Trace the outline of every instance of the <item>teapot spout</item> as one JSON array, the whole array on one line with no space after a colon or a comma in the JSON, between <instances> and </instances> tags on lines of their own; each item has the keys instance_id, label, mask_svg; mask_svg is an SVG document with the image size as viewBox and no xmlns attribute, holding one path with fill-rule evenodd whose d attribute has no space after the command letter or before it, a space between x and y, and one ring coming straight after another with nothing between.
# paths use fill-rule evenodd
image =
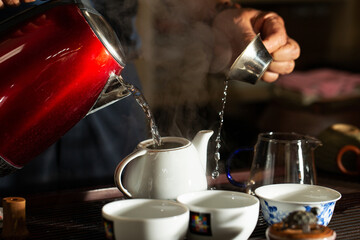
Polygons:
<instances>
[{"instance_id":1,"label":"teapot spout","mask_svg":"<svg viewBox=\"0 0 360 240\"><path fill-rule=\"evenodd\" d=\"M117 75L113 73L112 72L105 86L94 105L93 106L87 114L88 115L93 113L113 103L130 95L132 95L131 94L125 86L124 86L122 77Z\"/></svg>"},{"instance_id":2,"label":"teapot spout","mask_svg":"<svg viewBox=\"0 0 360 240\"><path fill-rule=\"evenodd\" d=\"M200 162L206 172L207 158L207 150L208 142L210 138L213 134L213 131L211 130L202 130L197 133L192 142L198 152Z\"/></svg>"}]
</instances>

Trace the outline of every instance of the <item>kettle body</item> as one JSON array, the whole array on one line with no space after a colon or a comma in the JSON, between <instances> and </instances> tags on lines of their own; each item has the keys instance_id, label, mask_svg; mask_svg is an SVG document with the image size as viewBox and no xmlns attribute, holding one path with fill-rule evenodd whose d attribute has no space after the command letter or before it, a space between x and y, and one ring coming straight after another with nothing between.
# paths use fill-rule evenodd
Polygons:
<instances>
[{"instance_id":1,"label":"kettle body","mask_svg":"<svg viewBox=\"0 0 360 240\"><path fill-rule=\"evenodd\" d=\"M0 176L4 176L23 167L26 163L39 154L55 142L98 105L105 105L129 95L125 88L120 85L116 78L121 72L125 65L121 45L118 40L115 33L102 17L94 10L78 1L52 1L27 10L0 23Z\"/></svg>"}]
</instances>

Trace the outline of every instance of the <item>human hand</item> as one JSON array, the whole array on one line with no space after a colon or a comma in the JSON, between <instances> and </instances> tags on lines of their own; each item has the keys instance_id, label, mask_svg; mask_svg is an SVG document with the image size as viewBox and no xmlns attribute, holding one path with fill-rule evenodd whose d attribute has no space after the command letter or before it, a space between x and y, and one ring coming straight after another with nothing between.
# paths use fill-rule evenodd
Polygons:
<instances>
[{"instance_id":1,"label":"human hand","mask_svg":"<svg viewBox=\"0 0 360 240\"><path fill-rule=\"evenodd\" d=\"M34 0L0 0L0 9L5 8L7 6L13 6L11 7L19 6L21 2L27 3L36 1Z\"/></svg>"},{"instance_id":2,"label":"human hand","mask_svg":"<svg viewBox=\"0 0 360 240\"><path fill-rule=\"evenodd\" d=\"M295 60L300 56L300 48L297 42L288 36L286 32L284 21L280 16L273 12L264 12L253 9L243 8L238 8L234 9L227 9L219 13L215 18L213 22L213 29L215 36L215 50L214 48L215 60L212 64L215 71L229 66L259 32L264 44L268 51L272 55L273 60L268 69L264 74L262 79L267 82L272 82L277 80L280 74L289 74L294 70L295 64Z\"/></svg>"}]
</instances>

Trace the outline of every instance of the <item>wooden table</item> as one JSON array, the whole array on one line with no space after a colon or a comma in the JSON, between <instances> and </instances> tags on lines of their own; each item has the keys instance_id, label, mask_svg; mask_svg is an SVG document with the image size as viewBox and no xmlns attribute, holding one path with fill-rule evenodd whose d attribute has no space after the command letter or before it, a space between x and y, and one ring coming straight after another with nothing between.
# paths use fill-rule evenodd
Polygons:
<instances>
[{"instance_id":1,"label":"wooden table","mask_svg":"<svg viewBox=\"0 0 360 240\"><path fill-rule=\"evenodd\" d=\"M34 195L26 197L27 201L27 225L30 232L30 239L34 239L38 240L45 239L50 239L54 240L58 239L75 240L82 239L86 240L97 239L105 239L101 211L102 206L111 201L124 198L117 188L113 187L106 187L93 190L71 191ZM319 185L331 187L337 190L342 194L342 198L337 202L332 220L328 226L336 231L338 240L342 240L360 239L360 183L355 183L346 181L342 181L335 178L331 179L323 179L319 178ZM260 217L257 226L250 239L265 239L264 233L267 226Z\"/></svg>"}]
</instances>

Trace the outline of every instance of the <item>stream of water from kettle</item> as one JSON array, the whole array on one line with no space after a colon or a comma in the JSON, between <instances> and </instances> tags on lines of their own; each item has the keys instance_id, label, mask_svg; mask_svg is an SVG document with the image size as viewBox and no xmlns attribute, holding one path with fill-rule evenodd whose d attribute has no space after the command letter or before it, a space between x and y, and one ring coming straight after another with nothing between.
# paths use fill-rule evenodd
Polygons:
<instances>
[{"instance_id":1,"label":"stream of water from kettle","mask_svg":"<svg viewBox=\"0 0 360 240\"><path fill-rule=\"evenodd\" d=\"M150 126L151 135L156 147L160 146L162 145L161 141L161 137L159 133L158 128L155 122L155 120L152 113L150 109L150 107L140 90L133 85L125 82L119 77L117 77L117 80L123 85L127 88L127 89L133 96L144 112Z\"/></svg>"},{"instance_id":2,"label":"stream of water from kettle","mask_svg":"<svg viewBox=\"0 0 360 240\"><path fill-rule=\"evenodd\" d=\"M116 77L118 81L127 88L127 89L133 96L144 112L146 116L149 123L151 132L152 138L154 142L154 148L162 146L161 137L159 132L149 105L140 90L133 85L125 82L120 77ZM225 80L225 85L223 93L222 102L222 107L218 114L219 114L219 126L217 136L215 140L216 145L215 146L214 161L215 159L215 168L212 174L212 178L215 179L220 175L219 170L219 161L221 158L220 154L221 142L221 132L224 121L224 114L226 102L228 85L228 79Z\"/></svg>"}]
</instances>

